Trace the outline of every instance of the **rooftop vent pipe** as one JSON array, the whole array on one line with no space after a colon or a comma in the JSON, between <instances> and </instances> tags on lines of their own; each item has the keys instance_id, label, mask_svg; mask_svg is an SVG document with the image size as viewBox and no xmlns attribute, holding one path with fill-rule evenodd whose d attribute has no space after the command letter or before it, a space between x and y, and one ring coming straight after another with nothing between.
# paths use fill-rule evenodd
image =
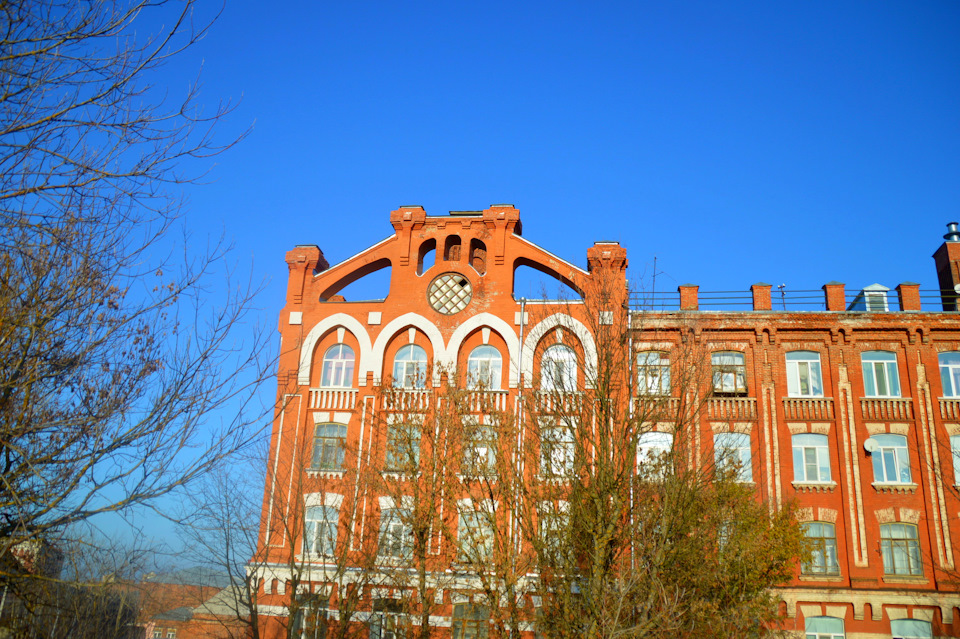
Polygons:
<instances>
[{"instance_id":1,"label":"rooftop vent pipe","mask_svg":"<svg viewBox=\"0 0 960 639\"><path fill-rule=\"evenodd\" d=\"M951 222L947 224L948 229L948 233L942 237L948 242L960 242L960 230L958 230L958 222Z\"/></svg>"}]
</instances>

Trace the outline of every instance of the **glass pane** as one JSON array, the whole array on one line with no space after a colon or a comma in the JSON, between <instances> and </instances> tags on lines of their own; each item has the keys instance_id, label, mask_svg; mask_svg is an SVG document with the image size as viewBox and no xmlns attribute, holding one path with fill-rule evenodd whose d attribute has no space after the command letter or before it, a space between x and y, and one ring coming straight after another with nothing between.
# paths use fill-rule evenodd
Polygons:
<instances>
[{"instance_id":1,"label":"glass pane","mask_svg":"<svg viewBox=\"0 0 960 639\"><path fill-rule=\"evenodd\" d=\"M811 396L822 397L824 393L822 384L820 362L812 362L810 365L810 392Z\"/></svg>"},{"instance_id":2,"label":"glass pane","mask_svg":"<svg viewBox=\"0 0 960 639\"><path fill-rule=\"evenodd\" d=\"M798 370L799 384L800 394L807 397L810 393L809 366L807 362L797 362Z\"/></svg>"},{"instance_id":3,"label":"glass pane","mask_svg":"<svg viewBox=\"0 0 960 639\"><path fill-rule=\"evenodd\" d=\"M956 396L960 395L960 366L955 366L950 368L952 384L951 389L951 396Z\"/></svg>"},{"instance_id":4,"label":"glass pane","mask_svg":"<svg viewBox=\"0 0 960 639\"><path fill-rule=\"evenodd\" d=\"M887 369L888 380L890 395L896 397L900 397L900 391L897 366L895 361L885 365Z\"/></svg>"},{"instance_id":5,"label":"glass pane","mask_svg":"<svg viewBox=\"0 0 960 639\"><path fill-rule=\"evenodd\" d=\"M886 369L883 363L873 363L874 371L874 375L876 382L877 396L889 396L886 375Z\"/></svg>"}]
</instances>

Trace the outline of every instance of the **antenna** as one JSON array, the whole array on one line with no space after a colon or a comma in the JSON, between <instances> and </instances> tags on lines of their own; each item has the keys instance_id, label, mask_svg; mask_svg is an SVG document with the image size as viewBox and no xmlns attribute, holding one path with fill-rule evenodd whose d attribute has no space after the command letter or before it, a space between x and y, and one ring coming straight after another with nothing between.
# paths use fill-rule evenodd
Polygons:
<instances>
[{"instance_id":1,"label":"antenna","mask_svg":"<svg viewBox=\"0 0 960 639\"><path fill-rule=\"evenodd\" d=\"M780 291L781 295L781 299L783 310L786 310L785 297L785 283L782 283L777 287Z\"/></svg>"}]
</instances>

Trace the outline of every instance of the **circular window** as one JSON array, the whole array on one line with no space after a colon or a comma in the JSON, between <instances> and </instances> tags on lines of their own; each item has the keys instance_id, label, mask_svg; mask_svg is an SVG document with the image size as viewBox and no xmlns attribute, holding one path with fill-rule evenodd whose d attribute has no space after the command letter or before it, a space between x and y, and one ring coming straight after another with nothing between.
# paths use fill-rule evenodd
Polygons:
<instances>
[{"instance_id":1,"label":"circular window","mask_svg":"<svg viewBox=\"0 0 960 639\"><path fill-rule=\"evenodd\" d=\"M430 305L437 311L444 314L454 314L464 309L470 302L472 295L472 288L468 279L463 275L456 273L445 273L434 279L429 286L427 295Z\"/></svg>"}]
</instances>

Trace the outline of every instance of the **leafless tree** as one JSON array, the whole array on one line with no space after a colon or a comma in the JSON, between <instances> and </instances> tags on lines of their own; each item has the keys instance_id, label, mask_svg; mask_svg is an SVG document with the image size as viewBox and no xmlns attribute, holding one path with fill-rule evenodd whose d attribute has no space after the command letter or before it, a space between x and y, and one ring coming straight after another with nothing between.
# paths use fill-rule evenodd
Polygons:
<instances>
[{"instance_id":1,"label":"leafless tree","mask_svg":"<svg viewBox=\"0 0 960 639\"><path fill-rule=\"evenodd\" d=\"M48 540L67 527L103 513L156 504L156 499L191 483L251 438L250 424L262 411L249 403L266 367L264 341L244 324L251 319L253 287L232 275L221 243L177 259L178 241L170 232L179 212L180 187L204 170L192 161L217 153L238 138L218 145L212 130L226 109L205 113L198 107L196 85L177 100L150 83L154 71L202 37L210 23L193 21L197 3L136 0L43 1L0 3L0 479L0 554L8 554L25 543ZM162 22L153 16L172 20L150 38L139 35Z\"/></svg>"}]
</instances>

